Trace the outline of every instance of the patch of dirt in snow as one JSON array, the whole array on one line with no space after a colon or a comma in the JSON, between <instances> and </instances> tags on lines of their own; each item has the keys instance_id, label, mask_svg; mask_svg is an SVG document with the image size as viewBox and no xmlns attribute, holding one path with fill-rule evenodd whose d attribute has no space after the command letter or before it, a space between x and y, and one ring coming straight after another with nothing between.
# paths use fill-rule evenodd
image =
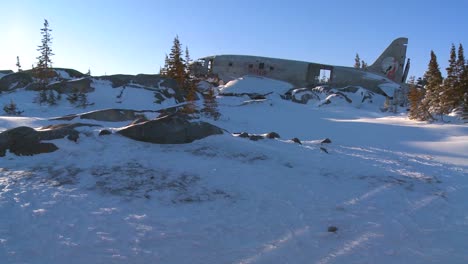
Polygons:
<instances>
[{"instance_id":1,"label":"patch of dirt in snow","mask_svg":"<svg viewBox=\"0 0 468 264\"><path fill-rule=\"evenodd\" d=\"M149 199L155 196L163 202L182 203L200 202L211 201L219 199L226 199L231 198L231 195L222 190L214 188L203 186L200 181L200 177L196 174L186 173L177 174L168 170L147 168L136 162L130 162L122 165L109 167L104 166L92 168L90 172L95 178L95 188L101 192L116 195L132 198L145 198Z\"/></svg>"}]
</instances>

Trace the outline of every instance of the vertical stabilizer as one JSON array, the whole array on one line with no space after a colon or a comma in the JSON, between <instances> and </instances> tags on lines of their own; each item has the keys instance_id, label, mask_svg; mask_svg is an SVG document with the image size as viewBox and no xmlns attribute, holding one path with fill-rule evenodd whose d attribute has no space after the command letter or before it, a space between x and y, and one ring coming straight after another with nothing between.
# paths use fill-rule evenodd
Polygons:
<instances>
[{"instance_id":1,"label":"vertical stabilizer","mask_svg":"<svg viewBox=\"0 0 468 264\"><path fill-rule=\"evenodd\" d=\"M405 63L408 40L407 38L399 38L394 40L372 65L368 67L368 70L378 74L383 75L392 80L398 83L402 82L404 71L404 67Z\"/></svg>"}]
</instances>

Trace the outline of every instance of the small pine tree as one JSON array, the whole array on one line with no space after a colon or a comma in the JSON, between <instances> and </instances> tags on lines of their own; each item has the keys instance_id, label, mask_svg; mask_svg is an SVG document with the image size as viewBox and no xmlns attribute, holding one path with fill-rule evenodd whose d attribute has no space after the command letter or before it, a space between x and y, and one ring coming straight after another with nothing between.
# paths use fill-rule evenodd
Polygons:
<instances>
[{"instance_id":1,"label":"small pine tree","mask_svg":"<svg viewBox=\"0 0 468 264\"><path fill-rule=\"evenodd\" d=\"M428 82L425 86L426 93L424 99L422 103L423 105L428 107L429 111L439 115L443 115L442 109L440 109L440 95L442 88L443 79L440 70L437 60L437 57L433 51L431 51L431 58L428 66L428 70L425 72L424 79Z\"/></svg>"},{"instance_id":2,"label":"small pine tree","mask_svg":"<svg viewBox=\"0 0 468 264\"><path fill-rule=\"evenodd\" d=\"M24 112L19 110L16 104L13 100L10 100L10 103L4 106L3 111L8 115L20 115Z\"/></svg>"},{"instance_id":3,"label":"small pine tree","mask_svg":"<svg viewBox=\"0 0 468 264\"><path fill-rule=\"evenodd\" d=\"M354 68L361 68L361 60L358 53L356 53L355 61L354 66Z\"/></svg>"},{"instance_id":4,"label":"small pine tree","mask_svg":"<svg viewBox=\"0 0 468 264\"><path fill-rule=\"evenodd\" d=\"M218 120L221 115L218 110L218 105L216 99L216 97L214 93L213 88L208 89L208 93L204 95L204 107L202 111L206 116L215 119L213 120Z\"/></svg>"},{"instance_id":5,"label":"small pine tree","mask_svg":"<svg viewBox=\"0 0 468 264\"><path fill-rule=\"evenodd\" d=\"M363 59L361 62L361 69L362 69L366 70L368 66L368 65Z\"/></svg>"},{"instance_id":6,"label":"small pine tree","mask_svg":"<svg viewBox=\"0 0 468 264\"><path fill-rule=\"evenodd\" d=\"M17 61L16 66L18 70L18 72L21 72L22 71L20 62L19 57L18 55L17 57Z\"/></svg>"}]
</instances>

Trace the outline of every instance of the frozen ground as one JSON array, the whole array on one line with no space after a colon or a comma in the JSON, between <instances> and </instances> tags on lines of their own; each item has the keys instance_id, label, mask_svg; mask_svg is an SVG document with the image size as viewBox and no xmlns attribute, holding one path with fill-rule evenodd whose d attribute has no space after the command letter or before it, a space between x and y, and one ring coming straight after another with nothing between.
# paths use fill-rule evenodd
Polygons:
<instances>
[{"instance_id":1,"label":"frozen ground","mask_svg":"<svg viewBox=\"0 0 468 264\"><path fill-rule=\"evenodd\" d=\"M459 124L426 124L408 120L405 115L392 115L345 105L316 106L297 104L282 100L275 93L269 99L245 104L243 98L219 97L221 119L213 123L232 132L264 133L274 131L281 135L281 139L255 141L234 137L229 134L210 137L184 145L160 145L138 142L116 135L97 137L100 128L84 128L77 143L65 139L52 141L61 149L52 153L23 158L9 154L0 159L0 256L2 263L337 263L468 263L468 211L468 126ZM46 118L83 111L69 106L65 101L59 106L50 108L30 104L33 95L28 92L18 92L0 97L2 104L15 95L15 100L25 111L25 117L0 117L0 130L23 125L37 127L52 123ZM152 104L150 91L136 90L120 103L113 102L115 95L105 97L104 89L112 89L102 82L90 98L99 103L87 110L110 107L150 109L163 108ZM104 127L115 128L124 124L103 122ZM296 136L304 143L300 146L288 140ZM322 146L319 141L328 137L333 143ZM338 227L337 233L326 232L329 225ZM329 153L322 152L319 147L325 147Z\"/></svg>"}]
</instances>

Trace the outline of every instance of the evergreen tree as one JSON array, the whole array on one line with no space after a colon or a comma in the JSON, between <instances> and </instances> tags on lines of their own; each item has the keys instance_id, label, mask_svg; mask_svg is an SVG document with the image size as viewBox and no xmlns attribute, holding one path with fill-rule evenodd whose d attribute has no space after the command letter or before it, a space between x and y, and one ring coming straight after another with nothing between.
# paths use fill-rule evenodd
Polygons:
<instances>
[{"instance_id":1,"label":"evergreen tree","mask_svg":"<svg viewBox=\"0 0 468 264\"><path fill-rule=\"evenodd\" d=\"M368 65L363 59L361 62L361 69L367 69Z\"/></svg>"},{"instance_id":2,"label":"evergreen tree","mask_svg":"<svg viewBox=\"0 0 468 264\"><path fill-rule=\"evenodd\" d=\"M17 61L16 65L18 69L18 72L21 72L22 71L20 62L19 57L18 55L17 57Z\"/></svg>"},{"instance_id":3,"label":"evergreen tree","mask_svg":"<svg viewBox=\"0 0 468 264\"><path fill-rule=\"evenodd\" d=\"M207 116L214 119L214 120L218 120L221 114L219 113L218 109L218 105L216 99L216 97L214 93L213 88L208 89L208 93L204 95L204 107L201 111Z\"/></svg>"},{"instance_id":4,"label":"evergreen tree","mask_svg":"<svg viewBox=\"0 0 468 264\"><path fill-rule=\"evenodd\" d=\"M177 35L174 40L172 48L168 58L168 61L167 76L174 79L180 87L184 87L186 76L185 61L184 63L183 54L181 48L181 44Z\"/></svg>"},{"instance_id":5,"label":"evergreen tree","mask_svg":"<svg viewBox=\"0 0 468 264\"><path fill-rule=\"evenodd\" d=\"M464 52L462 44L459 44L457 62L457 71L456 69L458 79L456 87L455 96L458 100L458 105L464 106L463 105L465 92L468 92L468 74L466 62L464 55Z\"/></svg>"},{"instance_id":6,"label":"evergreen tree","mask_svg":"<svg viewBox=\"0 0 468 264\"><path fill-rule=\"evenodd\" d=\"M186 47L185 56L185 80L184 89L186 93L186 99L187 103L184 108L184 112L190 114L192 114L196 112L196 107L195 103L196 99L196 83L193 77L190 67L191 60L189 52L188 47Z\"/></svg>"},{"instance_id":7,"label":"evergreen tree","mask_svg":"<svg viewBox=\"0 0 468 264\"><path fill-rule=\"evenodd\" d=\"M361 60L358 53L356 53L355 61L354 66L354 68L361 68Z\"/></svg>"},{"instance_id":8,"label":"evergreen tree","mask_svg":"<svg viewBox=\"0 0 468 264\"><path fill-rule=\"evenodd\" d=\"M39 103L49 102L54 105L56 101L55 94L52 92L46 93L41 90L46 90L49 80L53 75L53 73L51 69L52 65L51 56L53 56L52 50L50 46L52 42L52 38L50 32L52 31L49 27L49 22L45 19L44 22L44 26L41 30L42 40L37 50L40 52L40 56L37 57L38 60L37 67L35 67L34 72L39 81L39 87L41 91L39 98ZM48 98L49 96L53 96L53 98Z\"/></svg>"},{"instance_id":9,"label":"evergreen tree","mask_svg":"<svg viewBox=\"0 0 468 264\"><path fill-rule=\"evenodd\" d=\"M169 75L168 74L169 63L169 59L167 53L165 56L165 60L164 65L161 69L160 67L160 75L165 76Z\"/></svg>"},{"instance_id":10,"label":"evergreen tree","mask_svg":"<svg viewBox=\"0 0 468 264\"><path fill-rule=\"evenodd\" d=\"M431 58L428 66L428 70L425 72L424 79L428 82L425 86L426 93L423 101L423 105L428 108L430 112L441 115L443 114L440 108L440 99L439 95L441 92L443 79L440 70L435 53L431 50Z\"/></svg>"},{"instance_id":11,"label":"evergreen tree","mask_svg":"<svg viewBox=\"0 0 468 264\"><path fill-rule=\"evenodd\" d=\"M444 81L439 94L439 113L440 115L444 114L448 114L451 110L455 108L459 100L456 96L456 90L458 82L459 75L457 72L457 56L455 46L456 45L452 44L450 52L449 65L446 69L447 72L447 76Z\"/></svg>"}]
</instances>

